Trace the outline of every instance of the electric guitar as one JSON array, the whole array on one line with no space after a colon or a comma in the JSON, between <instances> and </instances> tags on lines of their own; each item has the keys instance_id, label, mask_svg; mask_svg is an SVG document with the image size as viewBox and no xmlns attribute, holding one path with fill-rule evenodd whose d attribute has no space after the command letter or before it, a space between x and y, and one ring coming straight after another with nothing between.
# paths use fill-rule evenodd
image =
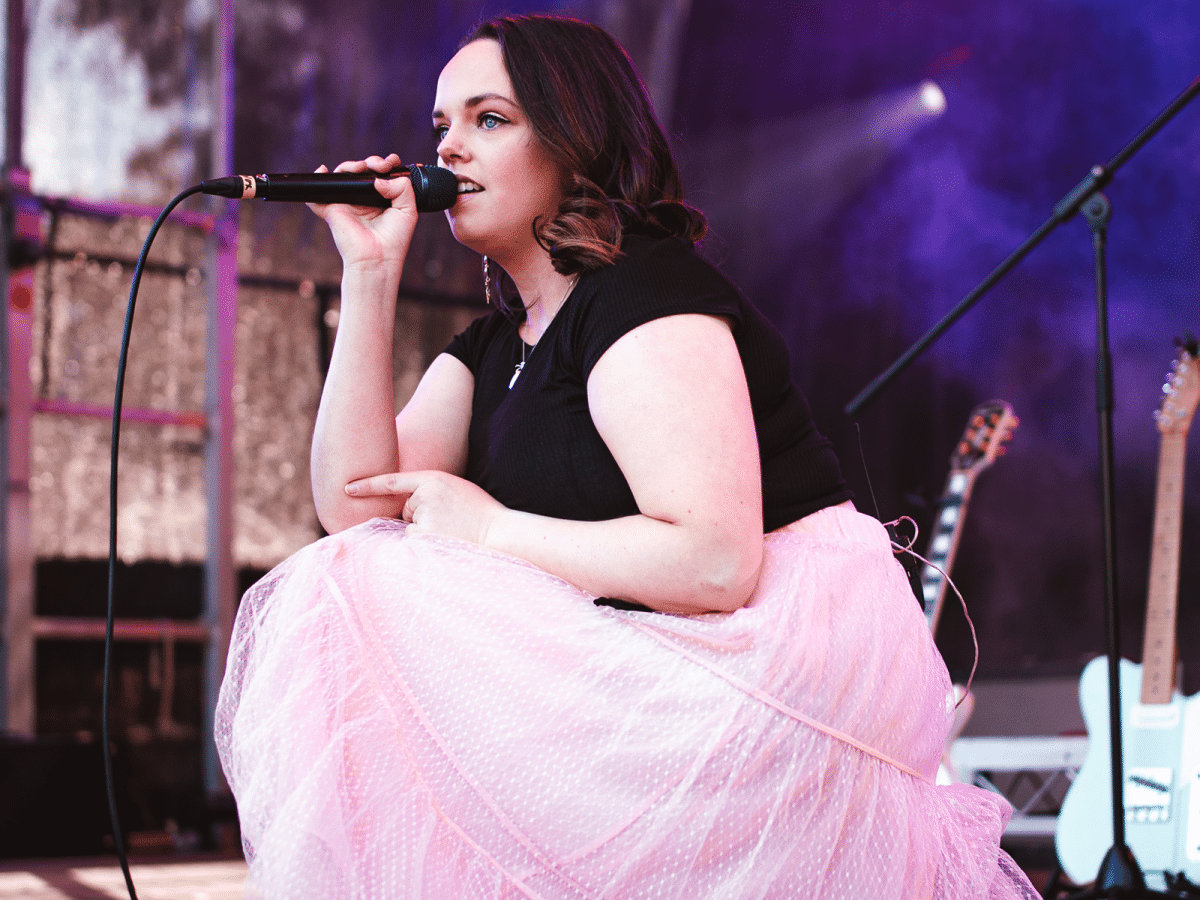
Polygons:
<instances>
[{"instance_id":1,"label":"electric guitar","mask_svg":"<svg viewBox=\"0 0 1200 900\"><path fill-rule=\"evenodd\" d=\"M976 480L981 472L1006 451L1005 444L1019 422L1008 402L993 400L978 406L971 412L966 429L950 458L950 470L926 554L928 562L922 570L921 583L927 621L932 632L936 631L947 590L945 571L949 571L958 546L967 504Z\"/></svg>"},{"instance_id":2,"label":"electric guitar","mask_svg":"<svg viewBox=\"0 0 1200 900\"><path fill-rule=\"evenodd\" d=\"M1019 422L1010 404L998 399L978 405L969 415L967 426L950 459L950 469L926 554L927 561L923 567L920 580L927 621L932 632L936 631L948 587L946 573L950 571L959 542L968 501L978 475L1006 450L1005 444ZM974 698L963 686L955 684L956 711L954 723L948 736L938 778L940 783L951 783L956 780L950 760L950 746L962 732L973 710Z\"/></svg>"},{"instance_id":3,"label":"electric guitar","mask_svg":"<svg viewBox=\"0 0 1200 900\"><path fill-rule=\"evenodd\" d=\"M1200 881L1200 704L1196 697L1182 698L1178 684L1176 622L1186 436L1200 396L1200 371L1197 342L1189 337L1163 390L1166 396L1157 417L1161 438L1142 666L1122 659L1119 665L1123 774L1126 843L1149 882L1182 873L1189 881ZM1064 873L1079 885L1093 881L1098 874L1105 854L1113 845L1112 774L1107 657L1098 657L1085 666L1080 683L1081 708L1089 736L1089 753L1064 799L1056 824L1056 849Z\"/></svg>"}]
</instances>

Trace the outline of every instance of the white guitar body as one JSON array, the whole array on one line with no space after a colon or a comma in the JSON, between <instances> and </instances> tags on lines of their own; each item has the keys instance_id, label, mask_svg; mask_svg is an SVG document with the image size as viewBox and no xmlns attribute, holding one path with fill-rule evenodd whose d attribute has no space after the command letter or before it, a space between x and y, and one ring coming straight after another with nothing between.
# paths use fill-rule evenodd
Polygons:
<instances>
[{"instance_id":1,"label":"white guitar body","mask_svg":"<svg viewBox=\"0 0 1200 900\"><path fill-rule=\"evenodd\" d=\"M1120 681L1126 842L1148 882L1163 885L1163 872L1183 873L1194 883L1200 878L1200 695L1185 699L1178 693L1166 704L1141 704L1142 666L1121 659L1119 671ZM1084 668L1080 683L1081 709L1089 737L1089 752L1062 804L1057 823L1056 850L1064 873L1077 884L1087 884L1098 876L1104 856L1113 844L1110 732L1107 657L1095 658Z\"/></svg>"}]
</instances>

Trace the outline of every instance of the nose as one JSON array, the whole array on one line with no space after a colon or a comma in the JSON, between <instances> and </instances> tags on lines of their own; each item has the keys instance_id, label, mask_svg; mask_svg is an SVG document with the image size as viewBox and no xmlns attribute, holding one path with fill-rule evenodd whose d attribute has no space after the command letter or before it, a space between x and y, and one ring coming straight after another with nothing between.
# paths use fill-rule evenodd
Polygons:
<instances>
[{"instance_id":1,"label":"nose","mask_svg":"<svg viewBox=\"0 0 1200 900\"><path fill-rule=\"evenodd\" d=\"M437 155L444 161L463 158L466 153L459 129L454 125L448 125L437 146Z\"/></svg>"}]
</instances>

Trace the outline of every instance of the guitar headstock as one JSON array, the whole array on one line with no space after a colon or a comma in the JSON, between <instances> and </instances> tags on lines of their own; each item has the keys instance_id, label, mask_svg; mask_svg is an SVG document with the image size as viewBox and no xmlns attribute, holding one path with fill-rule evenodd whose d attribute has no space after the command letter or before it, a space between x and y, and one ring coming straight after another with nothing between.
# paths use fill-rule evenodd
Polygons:
<instances>
[{"instance_id":1,"label":"guitar headstock","mask_svg":"<svg viewBox=\"0 0 1200 900\"><path fill-rule=\"evenodd\" d=\"M952 471L959 472L981 470L1005 452L1005 446L1019 422L1010 404L1000 400L992 400L977 406L968 418L968 424L950 460Z\"/></svg>"},{"instance_id":2,"label":"guitar headstock","mask_svg":"<svg viewBox=\"0 0 1200 900\"><path fill-rule=\"evenodd\" d=\"M1160 431L1164 434L1186 434L1200 398L1200 363L1198 359L1199 346L1196 338L1188 334L1184 340L1176 342L1180 345L1180 352L1174 369L1168 376L1163 388L1164 398L1162 405L1155 416Z\"/></svg>"}]
</instances>

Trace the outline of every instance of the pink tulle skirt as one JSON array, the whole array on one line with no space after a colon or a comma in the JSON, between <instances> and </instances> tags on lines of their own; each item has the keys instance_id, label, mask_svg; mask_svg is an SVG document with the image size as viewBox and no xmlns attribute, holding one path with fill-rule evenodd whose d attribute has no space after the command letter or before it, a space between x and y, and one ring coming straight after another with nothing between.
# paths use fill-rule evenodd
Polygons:
<instances>
[{"instance_id":1,"label":"pink tulle skirt","mask_svg":"<svg viewBox=\"0 0 1200 900\"><path fill-rule=\"evenodd\" d=\"M1037 898L1036 891L998 844L1011 810L1000 796L967 786L935 786L934 777L952 715L952 684L879 522L838 507L808 517L792 532L767 535L762 579L750 603L733 613L685 616L623 611L595 605L593 597L525 562L452 539L406 535L403 523L378 519L315 543L281 564L247 593L239 610L216 717L216 744L237 802L254 897L468 900L475 898L721 898L905 898Z\"/></svg>"}]
</instances>

